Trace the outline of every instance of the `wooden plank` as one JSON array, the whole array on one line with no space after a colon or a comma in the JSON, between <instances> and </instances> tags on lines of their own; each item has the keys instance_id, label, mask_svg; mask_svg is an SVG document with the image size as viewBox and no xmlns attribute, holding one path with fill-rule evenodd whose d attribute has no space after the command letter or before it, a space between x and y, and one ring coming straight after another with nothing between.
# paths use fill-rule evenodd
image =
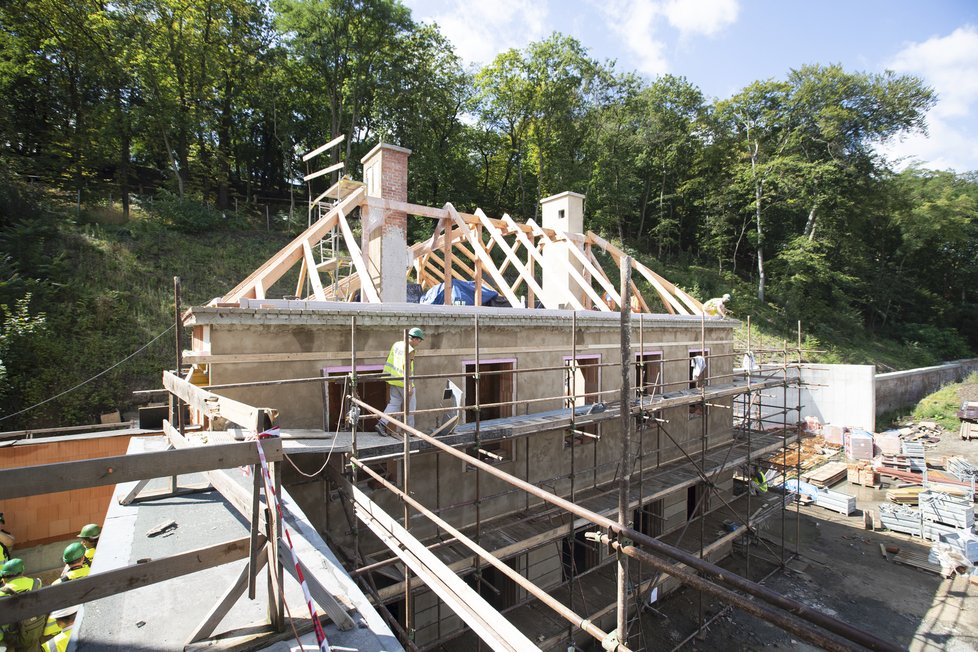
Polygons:
<instances>
[{"instance_id":1,"label":"wooden plank","mask_svg":"<svg viewBox=\"0 0 978 652\"><path fill-rule=\"evenodd\" d=\"M100 599L126 591L172 579L246 558L248 554L249 542L248 536L238 539L138 564L101 572L68 582L2 598L3 608L0 612L0 624L8 624L36 615L46 614L59 609Z\"/></svg>"},{"instance_id":2,"label":"wooden plank","mask_svg":"<svg viewBox=\"0 0 978 652\"><path fill-rule=\"evenodd\" d=\"M303 256L300 266L299 273L294 294L298 297L303 297L303 286L306 278L308 261ZM303 250L308 246L308 242L303 242Z\"/></svg>"},{"instance_id":3,"label":"wooden plank","mask_svg":"<svg viewBox=\"0 0 978 652\"><path fill-rule=\"evenodd\" d=\"M194 629L185 642L185 646L209 637L234 605L247 589L250 574L249 565L245 564L236 579L217 602L205 616L201 623ZM267 564L267 545L263 545L256 559L256 572Z\"/></svg>"},{"instance_id":4,"label":"wooden plank","mask_svg":"<svg viewBox=\"0 0 978 652\"><path fill-rule=\"evenodd\" d=\"M319 170L303 177L303 181L307 182L343 168L346 163L340 162Z\"/></svg>"},{"instance_id":5,"label":"wooden plank","mask_svg":"<svg viewBox=\"0 0 978 652\"><path fill-rule=\"evenodd\" d=\"M313 296L318 300L325 301L326 299L322 283L316 265L311 247L308 241L304 241L303 245L304 267L307 271L308 275L313 291ZM298 291L296 296L303 296Z\"/></svg>"},{"instance_id":6,"label":"wooden plank","mask_svg":"<svg viewBox=\"0 0 978 652\"><path fill-rule=\"evenodd\" d=\"M307 241L311 244L317 243L336 225L341 212L347 212L360 203L366 192L362 186L334 207L320 220L310 226L234 288L219 300L223 303L233 303L254 294L256 298L264 298L264 288L270 287L278 280L297 262L302 258L302 243Z\"/></svg>"},{"instance_id":7,"label":"wooden plank","mask_svg":"<svg viewBox=\"0 0 978 652\"><path fill-rule=\"evenodd\" d=\"M595 292L591 284L586 282L584 278L573 265L567 265L568 272L602 311L612 311ZM600 285L620 304L620 298L613 284L602 274L597 274ZM527 223L544 243L555 243L531 218ZM572 254L580 261L587 271L595 272L591 268L591 264L583 254L575 247L568 247Z\"/></svg>"},{"instance_id":8,"label":"wooden plank","mask_svg":"<svg viewBox=\"0 0 978 652\"><path fill-rule=\"evenodd\" d=\"M373 303L381 303L380 298L374 285L372 277L369 275L367 266L362 256L360 248L353 235L344 213L340 212L338 216L339 225L355 268L359 276L361 284L361 291L367 295L368 302Z\"/></svg>"},{"instance_id":9,"label":"wooden plank","mask_svg":"<svg viewBox=\"0 0 978 652\"><path fill-rule=\"evenodd\" d=\"M517 257L515 252L505 240L502 235L499 229L493 225L481 210L477 208L476 213L484 227L487 229L491 238L495 241L505 254L508 262L512 263L517 272L525 281L528 287L542 297L544 296L544 291L535 280L527 271L523 264ZM572 302L578 310L583 310L583 306L574 297ZM547 305L546 308L557 308L558 306Z\"/></svg>"},{"instance_id":10,"label":"wooden plank","mask_svg":"<svg viewBox=\"0 0 978 652\"><path fill-rule=\"evenodd\" d=\"M316 576L304 562L302 562L301 557L297 557L311 597L321 607L340 630L345 631L353 629L356 625L352 617L347 613L346 609L322 584ZM299 583L299 579L287 542L283 539L279 539L279 558L280 566L284 569ZM298 537L298 545L306 541Z\"/></svg>"},{"instance_id":11,"label":"wooden plank","mask_svg":"<svg viewBox=\"0 0 978 652\"><path fill-rule=\"evenodd\" d=\"M151 452L14 468L0 470L0 495L8 499L69 490L111 485L134 481L194 473L259 463L255 441L202 446L181 450ZM277 438L262 440L262 446L269 461L279 461L283 458L281 441Z\"/></svg>"},{"instance_id":12,"label":"wooden plank","mask_svg":"<svg viewBox=\"0 0 978 652\"><path fill-rule=\"evenodd\" d=\"M701 303L667 280L640 263L634 260L634 266L649 282L662 298L664 305L672 305L681 314L699 315L703 313L703 307ZM624 253L609 242L589 230L585 236L603 248L620 264L620 260ZM687 305L682 305L679 301Z\"/></svg>"},{"instance_id":13,"label":"wooden plank","mask_svg":"<svg viewBox=\"0 0 978 652\"><path fill-rule=\"evenodd\" d=\"M302 161L305 162L318 155L334 147L344 141L345 137L345 134L341 134L325 144L306 154L302 157Z\"/></svg>"},{"instance_id":14,"label":"wooden plank","mask_svg":"<svg viewBox=\"0 0 978 652\"><path fill-rule=\"evenodd\" d=\"M389 547L411 570L422 578L428 587L442 600L493 650L514 651L539 649L511 623L501 615L473 589L457 576L428 549L357 488L350 486L350 490L353 497L357 517Z\"/></svg>"},{"instance_id":15,"label":"wooden plank","mask_svg":"<svg viewBox=\"0 0 978 652\"><path fill-rule=\"evenodd\" d=\"M510 303L514 307L520 307L521 303L509 287L491 259L484 249L481 240L477 240L476 236L466 223L461 219L458 213L450 203L446 203L446 208L454 221L462 230L482 265L476 269L476 300L476 305L480 305L479 300L482 294L479 282L481 269L486 269L498 286L497 288Z\"/></svg>"},{"instance_id":16,"label":"wooden plank","mask_svg":"<svg viewBox=\"0 0 978 652\"><path fill-rule=\"evenodd\" d=\"M364 202L370 207L403 212L421 217L428 217L442 220L446 215L446 209L441 209L392 200L373 197L367 197ZM477 216L473 214L458 212L459 218L469 226L478 226L480 221ZM502 228L506 226L501 220L489 218L495 226ZM517 228L529 234L530 230L527 225L517 224ZM555 234L551 228L542 229L551 237Z\"/></svg>"},{"instance_id":17,"label":"wooden plank","mask_svg":"<svg viewBox=\"0 0 978 652\"><path fill-rule=\"evenodd\" d=\"M447 235L443 239L442 259L443 257L443 268L451 273L444 274L443 279L444 286L443 297L443 305L452 305L453 292L452 285L454 276L452 246L448 233L451 228L451 221L447 216L439 221L439 226L442 232Z\"/></svg>"},{"instance_id":18,"label":"wooden plank","mask_svg":"<svg viewBox=\"0 0 978 652\"><path fill-rule=\"evenodd\" d=\"M271 426L277 416L277 410L269 408L257 408L229 398L218 395L196 386L165 369L163 375L163 383L165 388L195 409L199 410L209 418L222 417L244 428L257 432L261 432Z\"/></svg>"}]
</instances>

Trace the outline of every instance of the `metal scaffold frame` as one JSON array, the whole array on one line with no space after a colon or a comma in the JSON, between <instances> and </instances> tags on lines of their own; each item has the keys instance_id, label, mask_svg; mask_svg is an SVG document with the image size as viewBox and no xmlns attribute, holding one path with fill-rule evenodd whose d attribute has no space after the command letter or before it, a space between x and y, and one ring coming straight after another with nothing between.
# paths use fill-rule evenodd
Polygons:
<instances>
[{"instance_id":1,"label":"metal scaffold frame","mask_svg":"<svg viewBox=\"0 0 978 652\"><path fill-rule=\"evenodd\" d=\"M504 481L511 491L523 491L529 500L532 495L597 527L591 539L617 551L619 558L631 557L641 562L638 585L630 586L618 599L619 611L628 614L630 601L637 607L639 595L669 575L698 590L700 597L698 625L680 647L713 622L718 616L706 620L702 601L707 594L764 619L826 649L853 649L853 643L877 650L898 649L887 642L770 591L750 579L751 545L763 545L777 561L779 570L791 559L786 552L785 535L790 495L780 502L782 524L779 551L758 537L749 495L746 522L738 534L746 533L746 577L739 577L701 558L707 549L704 519L699 518L699 557L640 533L625 522L616 522L576 505L578 470L573 453L569 475L532 485L407 425L407 409L399 418L387 415L388 423L405 437L401 461L403 472L399 486L369 468L372 458L360 458L355 425L346 478L333 477L336 483L354 487L365 474L404 502L403 529L410 530L411 509L434 522L446 536L428 547L432 551L451 540L469 547L475 558L476 592L483 591L480 575L483 563L497 569L527 591L529 597L513 606L536 600L551 608L567 620L566 642L570 644L579 630L621 650L646 648L641 631L629 631L627 618L613 632L602 632L588 617L575 611L574 586L582 580L571 563L569 604L560 603L478 544L484 525L481 503L502 494L484 495L481 477L484 472ZM748 320L746 349L711 355L706 349L705 326L700 325L700 348L709 359L748 353L778 360L778 364L762 361L762 373L748 368L745 389L740 398L742 420L738 431L747 440L748 479L754 458L752 434L770 429L774 417L780 417L782 467L785 471L790 442L789 412L800 416L801 381L788 370L800 367L802 350L800 324L796 360L790 360L787 345L779 349L750 349L751 327ZM639 467L638 473L619 472L619 489L626 475L642 490L646 465L645 456L654 451L658 462L664 438L672 443L692 465L708 490L700 494L695 509L700 512L714 495L735 518L741 518L715 485L716 474L726 466L726 459L711 476L706 470L708 442L707 409L732 409L712 402L706 389L710 381L720 377L707 372L706 380L689 396L685 405L698 405L704 416L698 451L690 451L669 432L668 422L657 416L653 402L644 399L649 386L645 381L634 388L629 410L617 411L629 423L638 423L639 453L632 458ZM474 468L475 499L449 505L425 506L410 494L411 441L417 438L444 453L461 459ZM474 413L475 449L482 448L480 412L487 408L529 402L525 400L482 404L477 390L474 405L420 410L414 414L466 410ZM361 418L380 417L384 413L359 398L358 383L382 377L353 371L348 378L350 403L360 409ZM413 647L411 602L414 584L405 565L404 574L404 626L393 621L408 647ZM474 530L465 535L438 514L467 504L475 508ZM396 558L366 565L357 545L354 575L364 582L378 603L382 602L370 575ZM760 398L776 372L784 400L775 412L762 415ZM502 372L480 371L479 318L473 317L475 367L470 376L477 389L483 377ZM569 500L540 488L561 479L569 480ZM640 358L627 364L605 363L598 366L622 368L624 378L645 361ZM515 369L508 373L567 372L565 365L543 368ZM356 317L351 318L351 369L356 370ZM571 373L570 395L538 400L573 400L581 396ZM655 432L656 449L647 453L641 446L650 430ZM798 403L793 409L785 406L790 386L796 384ZM645 347L644 318L638 315L639 346ZM578 429L575 410L571 409L567 431L574 434ZM417 375L413 379L458 377L455 373ZM577 360L576 336L570 338L569 359ZM568 533L571 547L575 545L575 518L571 518ZM623 339L623 361L632 359L630 344ZM800 437L796 439L796 475L799 471L801 447ZM652 396L669 385L655 378ZM761 606L745 597L745 593L774 606ZM797 534L801 515L796 506L794 517ZM651 567L655 572L648 580L641 569ZM727 459L737 441L735 437L726 448ZM577 332L576 312L571 318L571 330ZM359 537L356 518L351 519L355 538ZM567 438L573 452L576 437Z\"/></svg>"}]
</instances>

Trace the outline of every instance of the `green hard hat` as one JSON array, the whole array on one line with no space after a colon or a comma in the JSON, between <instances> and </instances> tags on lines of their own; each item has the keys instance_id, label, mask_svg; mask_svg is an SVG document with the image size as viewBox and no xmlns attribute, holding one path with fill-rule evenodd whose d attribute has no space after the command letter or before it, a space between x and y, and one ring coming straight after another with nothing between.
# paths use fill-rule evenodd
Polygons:
<instances>
[{"instance_id":1,"label":"green hard hat","mask_svg":"<svg viewBox=\"0 0 978 652\"><path fill-rule=\"evenodd\" d=\"M69 564L82 559L85 555L85 549L82 543L75 542L68 545L65 549L63 555L63 559L64 563Z\"/></svg>"},{"instance_id":2,"label":"green hard hat","mask_svg":"<svg viewBox=\"0 0 978 652\"><path fill-rule=\"evenodd\" d=\"M5 562L0 569L0 577L16 576L22 574L24 570L24 562L19 558L13 558Z\"/></svg>"},{"instance_id":3,"label":"green hard hat","mask_svg":"<svg viewBox=\"0 0 978 652\"><path fill-rule=\"evenodd\" d=\"M85 525L77 536L83 538L98 538L100 535L100 527L96 524L93 523Z\"/></svg>"},{"instance_id":4,"label":"green hard hat","mask_svg":"<svg viewBox=\"0 0 978 652\"><path fill-rule=\"evenodd\" d=\"M413 338L417 338L424 341L424 332L419 328L415 327L408 330L408 336Z\"/></svg>"}]
</instances>

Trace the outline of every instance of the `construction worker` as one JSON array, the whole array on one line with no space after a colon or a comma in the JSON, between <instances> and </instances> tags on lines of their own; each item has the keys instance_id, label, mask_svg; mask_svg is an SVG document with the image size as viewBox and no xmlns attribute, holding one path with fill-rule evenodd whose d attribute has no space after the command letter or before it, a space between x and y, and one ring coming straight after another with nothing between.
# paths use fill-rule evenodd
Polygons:
<instances>
[{"instance_id":1,"label":"construction worker","mask_svg":"<svg viewBox=\"0 0 978 652\"><path fill-rule=\"evenodd\" d=\"M404 342L400 340L393 343L384 367L384 373L388 377L387 381L389 388L390 401L383 412L394 415L402 411L406 392L408 398L409 412L407 424L412 427L415 423L414 412L416 408L416 398L413 380L411 386L406 388L404 382L406 359L410 361L410 374L413 379L414 372L414 360L415 348L424 340L424 332L419 328L415 327L408 330L408 351L405 357ZM378 433L389 436L386 419L381 419L376 428Z\"/></svg>"},{"instance_id":2,"label":"construction worker","mask_svg":"<svg viewBox=\"0 0 978 652\"><path fill-rule=\"evenodd\" d=\"M78 607L73 606L52 613L51 618L55 620L60 630L55 636L46 642L42 648L43 652L65 652L67 649Z\"/></svg>"},{"instance_id":3,"label":"construction worker","mask_svg":"<svg viewBox=\"0 0 978 652\"><path fill-rule=\"evenodd\" d=\"M1 565L11 558L15 539L13 535L4 528L5 524L4 514L0 511L0 565Z\"/></svg>"},{"instance_id":4,"label":"construction worker","mask_svg":"<svg viewBox=\"0 0 978 652\"><path fill-rule=\"evenodd\" d=\"M766 473L761 469L756 466L750 480L750 484L752 489L752 493L766 493L768 490L768 485L766 475Z\"/></svg>"},{"instance_id":5,"label":"construction worker","mask_svg":"<svg viewBox=\"0 0 978 652\"><path fill-rule=\"evenodd\" d=\"M46 621L46 616L38 615L2 627L2 644L12 652L36 652L40 646L40 640ZM23 576L24 568L23 561L17 557L9 560L0 567L0 595L5 596L24 593L39 589L42 583L40 579Z\"/></svg>"},{"instance_id":6,"label":"construction worker","mask_svg":"<svg viewBox=\"0 0 978 652\"><path fill-rule=\"evenodd\" d=\"M89 567L93 561L100 534L100 527L96 524L92 523L84 526L80 531L78 535L85 548L85 554Z\"/></svg>"},{"instance_id":7,"label":"construction worker","mask_svg":"<svg viewBox=\"0 0 978 652\"><path fill-rule=\"evenodd\" d=\"M60 578L53 583L58 584L88 576L90 572L90 566L86 563L85 548L81 543L75 542L66 547L63 554L63 560L66 565Z\"/></svg>"},{"instance_id":8,"label":"construction worker","mask_svg":"<svg viewBox=\"0 0 978 652\"><path fill-rule=\"evenodd\" d=\"M726 304L731 298L730 294L725 294L719 298L712 298L703 304L704 313L706 316L726 318L727 313Z\"/></svg>"}]
</instances>

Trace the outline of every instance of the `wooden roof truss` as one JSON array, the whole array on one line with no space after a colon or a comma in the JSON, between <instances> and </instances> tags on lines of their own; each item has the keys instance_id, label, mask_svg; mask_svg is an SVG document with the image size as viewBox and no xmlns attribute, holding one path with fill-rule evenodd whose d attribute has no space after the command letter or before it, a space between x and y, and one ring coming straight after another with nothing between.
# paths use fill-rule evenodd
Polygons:
<instances>
[{"instance_id":1,"label":"wooden roof truss","mask_svg":"<svg viewBox=\"0 0 978 652\"><path fill-rule=\"evenodd\" d=\"M590 231L580 235L544 228L532 221L520 224L507 214L496 220L478 209L472 214L460 212L449 202L442 209L366 196L365 185L344 179L324 194L332 203L321 208L319 219L218 302L237 303L241 298L263 299L275 283L299 264L298 278L294 296L308 300L381 302L380 294L367 271L367 262L351 223L359 209L374 208L405 212L410 215L438 220L432 237L410 246L406 277L413 275L424 291L444 281L446 302L451 302L451 284L456 281L474 281L477 287L490 287L513 306L542 304L547 309L565 308L608 311L619 310L621 301L615 275L609 276L599 258L603 254L617 269L626 254L613 244ZM643 312L663 312L682 315L700 315L702 303L634 259L631 266L651 289L646 291L658 301L651 303L633 280L631 289ZM564 242L575 245L567 248L574 262L566 265L568 288L558 295L543 292L544 250L549 245ZM476 304L481 304L481 293L476 293ZM327 248L321 245L326 238L331 242Z\"/></svg>"}]
</instances>

